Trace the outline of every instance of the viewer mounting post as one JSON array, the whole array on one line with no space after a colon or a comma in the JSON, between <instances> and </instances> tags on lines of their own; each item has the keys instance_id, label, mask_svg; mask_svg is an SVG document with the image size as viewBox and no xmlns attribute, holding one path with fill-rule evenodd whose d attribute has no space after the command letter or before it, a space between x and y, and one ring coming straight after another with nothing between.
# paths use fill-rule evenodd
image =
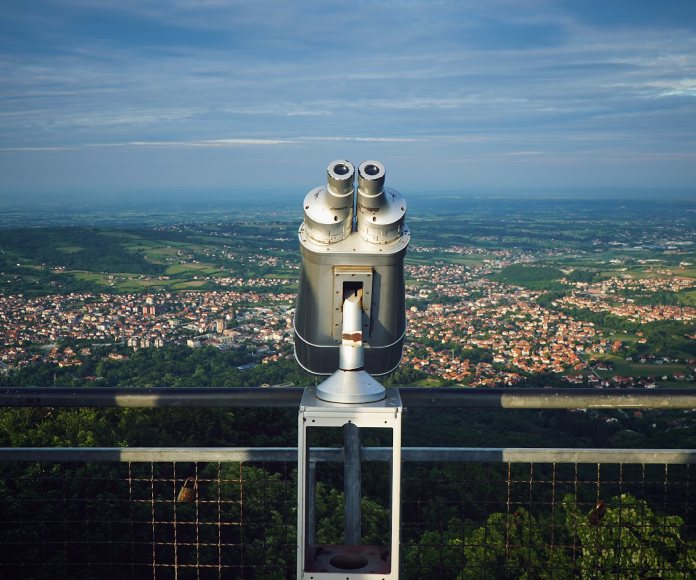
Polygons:
<instances>
[{"instance_id":1,"label":"viewer mounting post","mask_svg":"<svg viewBox=\"0 0 696 580\"><path fill-rule=\"evenodd\" d=\"M337 160L329 163L327 185L313 189L304 198L304 219L299 231L302 264L294 323L295 355L300 365L312 374L329 375L319 386L305 389L299 409L298 432L298 542L297 577L313 580L347 578L351 580L399 578L401 429L403 406L397 389L386 390L371 376L388 374L396 369L401 361L406 327L405 310L404 258L411 234L405 224L406 202L399 192L384 187L385 169L378 161L366 161L359 166L357 194L355 190L355 167L347 160ZM361 535L361 459L360 428L381 429L391 436L391 482L390 505L385 507L390 514L390 538L381 545L363 545ZM321 515L315 512L316 462L312 460L312 441L323 428L342 428L344 445L344 531L342 544L331 543L316 535L317 520Z\"/></svg>"}]
</instances>

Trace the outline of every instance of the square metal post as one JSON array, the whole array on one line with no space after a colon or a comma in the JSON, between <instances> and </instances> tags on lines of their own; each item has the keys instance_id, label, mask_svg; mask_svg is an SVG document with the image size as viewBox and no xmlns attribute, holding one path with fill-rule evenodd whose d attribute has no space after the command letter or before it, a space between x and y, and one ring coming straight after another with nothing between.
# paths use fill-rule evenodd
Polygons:
<instances>
[{"instance_id":1,"label":"square metal post","mask_svg":"<svg viewBox=\"0 0 696 580\"><path fill-rule=\"evenodd\" d=\"M307 387L304 393L298 415L298 479L297 578L309 580L397 580L399 575L401 454L401 426L403 406L397 389L387 389L385 399L372 403L351 404L326 402L316 397L316 387ZM309 474L310 448L307 428L337 428L351 423L360 428L390 429L392 433L391 490L391 537L389 546L315 544L312 539L310 508L315 499L309 496L311 490Z\"/></svg>"}]
</instances>

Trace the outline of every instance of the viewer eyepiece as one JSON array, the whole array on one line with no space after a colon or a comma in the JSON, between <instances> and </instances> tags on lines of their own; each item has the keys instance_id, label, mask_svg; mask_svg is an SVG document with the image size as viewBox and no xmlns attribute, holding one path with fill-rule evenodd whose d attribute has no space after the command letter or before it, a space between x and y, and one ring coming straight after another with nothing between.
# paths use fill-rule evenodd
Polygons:
<instances>
[{"instance_id":1,"label":"viewer eyepiece","mask_svg":"<svg viewBox=\"0 0 696 580\"><path fill-rule=\"evenodd\" d=\"M336 160L329 164L327 171L327 185L330 193L337 196L345 196L352 195L354 190L354 181L355 171L354 167L349 161L343 160Z\"/></svg>"},{"instance_id":2,"label":"viewer eyepiece","mask_svg":"<svg viewBox=\"0 0 696 580\"><path fill-rule=\"evenodd\" d=\"M379 162L370 160L364 162L360 165L358 170L359 178L358 180L359 184L358 190L360 195L372 197L378 195L384 190L385 176L385 167Z\"/></svg>"}]
</instances>

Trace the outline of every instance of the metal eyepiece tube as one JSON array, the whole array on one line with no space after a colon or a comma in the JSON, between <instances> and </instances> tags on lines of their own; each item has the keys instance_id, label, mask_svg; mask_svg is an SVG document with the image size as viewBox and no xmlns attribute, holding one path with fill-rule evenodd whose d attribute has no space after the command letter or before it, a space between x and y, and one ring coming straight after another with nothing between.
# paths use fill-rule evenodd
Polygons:
<instances>
[{"instance_id":1,"label":"metal eyepiece tube","mask_svg":"<svg viewBox=\"0 0 696 580\"><path fill-rule=\"evenodd\" d=\"M304 225L307 236L317 243L324 244L330 244L339 242L345 239L352 233L354 210L354 186L355 170L353 165L347 160L335 160L330 163L327 169L327 186L318 187L309 192L304 199Z\"/></svg>"},{"instance_id":2,"label":"metal eyepiece tube","mask_svg":"<svg viewBox=\"0 0 696 580\"><path fill-rule=\"evenodd\" d=\"M330 163L327 169L327 174L328 190L332 195L341 197L345 196L352 195L354 188L354 184L355 170L353 165L349 161L343 160L335 160Z\"/></svg>"},{"instance_id":3,"label":"metal eyepiece tube","mask_svg":"<svg viewBox=\"0 0 696 580\"><path fill-rule=\"evenodd\" d=\"M359 167L359 182L357 198L357 231L365 241L375 244L392 244L399 240L403 234L406 209L406 204L404 199L398 191L384 187L385 179L385 170L383 165L376 161L370 160L362 163Z\"/></svg>"},{"instance_id":4,"label":"metal eyepiece tube","mask_svg":"<svg viewBox=\"0 0 696 580\"><path fill-rule=\"evenodd\" d=\"M370 200L377 202L383 192L385 180L385 169L383 165L376 161L370 160L362 163L359 167L359 181L358 193L359 199L364 203L370 204Z\"/></svg>"}]
</instances>

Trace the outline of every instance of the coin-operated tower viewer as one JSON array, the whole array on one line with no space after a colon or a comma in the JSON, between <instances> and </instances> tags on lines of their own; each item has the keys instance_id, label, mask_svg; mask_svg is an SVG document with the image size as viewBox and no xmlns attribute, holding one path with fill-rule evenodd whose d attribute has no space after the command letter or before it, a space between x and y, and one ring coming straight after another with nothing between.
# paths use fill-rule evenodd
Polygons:
<instances>
[{"instance_id":1,"label":"coin-operated tower viewer","mask_svg":"<svg viewBox=\"0 0 696 580\"><path fill-rule=\"evenodd\" d=\"M405 223L406 203L401 193L385 187L385 168L377 161L366 161L359 166L357 196L354 188L355 170L351 162L340 160L329 164L327 185L313 189L304 199L304 220L299 231L302 265L294 324L296 358L302 367L314 374L329 375L338 370L347 371L363 370L370 375L384 375L396 370L401 360L406 326L405 313L404 258L411 234ZM341 376L327 385L321 385L316 395L323 400L346 403L368 402L384 398L384 389L380 386L376 393L354 392L356 376Z\"/></svg>"},{"instance_id":2,"label":"coin-operated tower viewer","mask_svg":"<svg viewBox=\"0 0 696 580\"><path fill-rule=\"evenodd\" d=\"M304 219L298 232L302 261L294 324L295 357L301 366L312 374L329 375L319 386L306 388L300 407L298 437L298 578L346 578L347 571L351 580L374 578L398 578L399 556L401 418L403 409L397 388L387 390L372 377L393 372L401 362L406 327L405 308L404 259L411 233L405 224L406 202L400 193L385 186L385 167L377 161L365 161L358 167L357 192L355 168L348 160L338 160L328 164L326 185L311 190L304 199ZM363 427L386 429L391 433L392 443L390 511L391 517L391 540L384 546L366 546L361 543L360 504L360 449L359 430ZM310 439L317 428L343 427L344 438L344 545L317 544L315 539L314 484L316 461L312 461Z\"/></svg>"}]
</instances>

